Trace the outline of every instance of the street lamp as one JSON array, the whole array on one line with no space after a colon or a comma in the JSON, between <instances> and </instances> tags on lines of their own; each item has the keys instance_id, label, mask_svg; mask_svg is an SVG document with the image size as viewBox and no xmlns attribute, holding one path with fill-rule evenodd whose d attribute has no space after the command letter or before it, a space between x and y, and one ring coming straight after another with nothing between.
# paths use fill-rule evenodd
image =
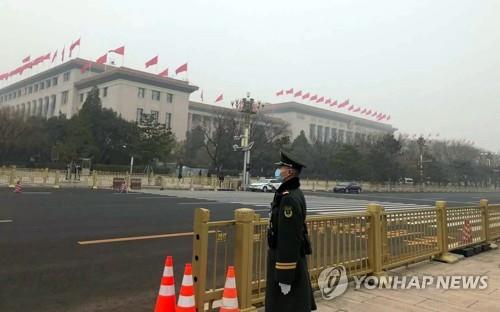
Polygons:
<instances>
[{"instance_id":1,"label":"street lamp","mask_svg":"<svg viewBox=\"0 0 500 312\"><path fill-rule=\"evenodd\" d=\"M130 154L130 175L132 175L133 170L133 166L134 158L132 154ZM127 145L122 145L123 149L127 149Z\"/></svg>"},{"instance_id":2,"label":"street lamp","mask_svg":"<svg viewBox=\"0 0 500 312\"><path fill-rule=\"evenodd\" d=\"M237 99L231 102L231 106L238 111L243 114L244 118L243 131L243 135L234 137L235 140L241 140L241 146L233 145L234 151L243 151L244 157L242 179L242 189L247 190L250 180L249 172L250 164L250 150L252 149L254 142L249 142L250 134L250 122L251 116L255 115L260 109L264 107L263 103L254 99L250 97L250 93L247 92L247 98Z\"/></svg>"}]
</instances>

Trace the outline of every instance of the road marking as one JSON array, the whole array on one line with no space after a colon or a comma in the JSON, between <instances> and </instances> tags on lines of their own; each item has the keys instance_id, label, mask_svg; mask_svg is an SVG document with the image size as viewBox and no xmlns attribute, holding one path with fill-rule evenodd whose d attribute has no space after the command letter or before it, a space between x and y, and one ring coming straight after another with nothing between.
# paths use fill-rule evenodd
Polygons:
<instances>
[{"instance_id":1,"label":"road marking","mask_svg":"<svg viewBox=\"0 0 500 312\"><path fill-rule=\"evenodd\" d=\"M435 202L434 200L418 198L398 197L392 196L374 195L370 195L362 194L364 195L359 195L361 196L369 198L374 198L379 199L374 201L380 201L386 199L391 199L408 200L426 202ZM449 203L466 204L477 204L473 202L464 202L460 201L444 200ZM445 199L440 199L443 200Z\"/></svg>"},{"instance_id":2,"label":"road marking","mask_svg":"<svg viewBox=\"0 0 500 312\"><path fill-rule=\"evenodd\" d=\"M167 238L176 237L191 236L195 233L191 232L185 232L181 233L174 233L154 235L141 236L129 237L116 238L106 239L94 240L84 241L80 241L76 242L80 245L84 245L99 244L107 243L122 242L128 241L145 240L150 239Z\"/></svg>"},{"instance_id":3,"label":"road marking","mask_svg":"<svg viewBox=\"0 0 500 312\"><path fill-rule=\"evenodd\" d=\"M175 198L172 196L168 196L164 195L166 196L139 196L134 198L139 199L156 199L171 198Z\"/></svg>"},{"instance_id":4,"label":"road marking","mask_svg":"<svg viewBox=\"0 0 500 312\"><path fill-rule=\"evenodd\" d=\"M48 195L53 193L51 192L34 192L28 191L30 192L22 192L22 194L35 195Z\"/></svg>"},{"instance_id":5,"label":"road marking","mask_svg":"<svg viewBox=\"0 0 500 312\"><path fill-rule=\"evenodd\" d=\"M13 221L14 220L6 219L4 220L0 220L0 223L12 223Z\"/></svg>"},{"instance_id":6,"label":"road marking","mask_svg":"<svg viewBox=\"0 0 500 312\"><path fill-rule=\"evenodd\" d=\"M178 203L176 204L183 205L196 205L213 204L230 204L228 203L212 201L208 201L206 202L190 202Z\"/></svg>"}]
</instances>

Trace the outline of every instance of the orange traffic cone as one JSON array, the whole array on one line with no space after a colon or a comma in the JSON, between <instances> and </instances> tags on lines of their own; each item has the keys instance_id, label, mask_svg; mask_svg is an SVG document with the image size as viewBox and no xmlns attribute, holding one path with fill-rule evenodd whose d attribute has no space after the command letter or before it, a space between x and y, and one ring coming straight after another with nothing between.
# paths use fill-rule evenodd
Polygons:
<instances>
[{"instance_id":1,"label":"orange traffic cone","mask_svg":"<svg viewBox=\"0 0 500 312\"><path fill-rule=\"evenodd\" d=\"M178 302L176 308L176 312L196 312L194 290L192 272L192 267L190 263L185 264L185 270L180 291Z\"/></svg>"},{"instance_id":2,"label":"orange traffic cone","mask_svg":"<svg viewBox=\"0 0 500 312\"><path fill-rule=\"evenodd\" d=\"M22 193L22 188L20 180L18 180L15 186L15 188L14 192L17 193Z\"/></svg>"},{"instance_id":3,"label":"orange traffic cone","mask_svg":"<svg viewBox=\"0 0 500 312\"><path fill-rule=\"evenodd\" d=\"M155 308L154 312L175 312L176 301L175 294L175 289L173 269L173 260L171 256L167 256L166 260L162 279L157 299Z\"/></svg>"},{"instance_id":4,"label":"orange traffic cone","mask_svg":"<svg viewBox=\"0 0 500 312\"><path fill-rule=\"evenodd\" d=\"M227 273L227 277L223 293L222 303L219 312L239 312L238 303L236 284L235 277L234 267L229 265Z\"/></svg>"}]
</instances>

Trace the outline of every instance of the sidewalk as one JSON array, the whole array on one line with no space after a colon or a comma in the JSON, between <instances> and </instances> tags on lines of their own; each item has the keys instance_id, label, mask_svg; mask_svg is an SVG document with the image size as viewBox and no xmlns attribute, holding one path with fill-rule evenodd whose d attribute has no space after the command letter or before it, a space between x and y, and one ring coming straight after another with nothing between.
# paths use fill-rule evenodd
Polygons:
<instances>
[{"instance_id":1,"label":"sidewalk","mask_svg":"<svg viewBox=\"0 0 500 312\"><path fill-rule=\"evenodd\" d=\"M454 264L449 264L432 261L427 261L392 270L389 274L413 276L430 275L488 275L488 287L483 290L446 290L433 287L422 289L397 290L379 289L368 290L368 289L355 290L352 282L345 294L328 302L317 297L318 312L352 312L356 311L365 312L428 311L451 312L470 311L479 312L500 311L500 248L479 254L462 260Z\"/></svg>"}]
</instances>

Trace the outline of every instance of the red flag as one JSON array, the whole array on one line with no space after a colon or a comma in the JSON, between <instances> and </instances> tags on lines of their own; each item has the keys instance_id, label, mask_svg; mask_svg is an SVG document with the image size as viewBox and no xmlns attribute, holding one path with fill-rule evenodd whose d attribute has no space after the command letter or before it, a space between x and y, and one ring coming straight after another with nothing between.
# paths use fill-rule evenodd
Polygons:
<instances>
[{"instance_id":1,"label":"red flag","mask_svg":"<svg viewBox=\"0 0 500 312\"><path fill-rule=\"evenodd\" d=\"M370 116L375 117L378 113L376 111Z\"/></svg>"},{"instance_id":2,"label":"red flag","mask_svg":"<svg viewBox=\"0 0 500 312\"><path fill-rule=\"evenodd\" d=\"M42 57L42 62L46 60L50 60L51 58L51 54L50 52L48 53Z\"/></svg>"},{"instance_id":3,"label":"red flag","mask_svg":"<svg viewBox=\"0 0 500 312\"><path fill-rule=\"evenodd\" d=\"M297 97L302 96L302 91L300 90L294 94L294 97Z\"/></svg>"},{"instance_id":4,"label":"red flag","mask_svg":"<svg viewBox=\"0 0 500 312\"><path fill-rule=\"evenodd\" d=\"M158 56L156 56L154 57L145 63L145 67L147 68L154 65L158 64Z\"/></svg>"},{"instance_id":5,"label":"red flag","mask_svg":"<svg viewBox=\"0 0 500 312\"><path fill-rule=\"evenodd\" d=\"M223 94L221 94L216 98L215 103L219 102L223 100Z\"/></svg>"},{"instance_id":6,"label":"red flag","mask_svg":"<svg viewBox=\"0 0 500 312\"><path fill-rule=\"evenodd\" d=\"M348 105L349 105L349 99L346 100L338 105L339 108L342 108Z\"/></svg>"},{"instance_id":7,"label":"red flag","mask_svg":"<svg viewBox=\"0 0 500 312\"><path fill-rule=\"evenodd\" d=\"M87 70L91 69L92 63L93 62L89 61L83 66L82 66L80 70L82 74L86 72Z\"/></svg>"},{"instance_id":8,"label":"red flag","mask_svg":"<svg viewBox=\"0 0 500 312\"><path fill-rule=\"evenodd\" d=\"M62 51L61 58L61 62L64 62L65 52L65 48L64 46Z\"/></svg>"},{"instance_id":9,"label":"red flag","mask_svg":"<svg viewBox=\"0 0 500 312\"><path fill-rule=\"evenodd\" d=\"M293 92L293 88L292 88L288 90L286 90L286 94L293 94L294 90Z\"/></svg>"},{"instance_id":10,"label":"red flag","mask_svg":"<svg viewBox=\"0 0 500 312\"><path fill-rule=\"evenodd\" d=\"M372 113L371 109L367 111L366 114L367 115L371 115Z\"/></svg>"},{"instance_id":11,"label":"red flag","mask_svg":"<svg viewBox=\"0 0 500 312\"><path fill-rule=\"evenodd\" d=\"M366 109L363 109L361 112L361 114L365 114L366 113Z\"/></svg>"},{"instance_id":12,"label":"red flag","mask_svg":"<svg viewBox=\"0 0 500 312\"><path fill-rule=\"evenodd\" d=\"M332 107L337 105L337 100L335 100L331 102L330 106Z\"/></svg>"},{"instance_id":13,"label":"red flag","mask_svg":"<svg viewBox=\"0 0 500 312\"><path fill-rule=\"evenodd\" d=\"M324 102L324 97L320 97L316 102L319 103Z\"/></svg>"},{"instance_id":14,"label":"red flag","mask_svg":"<svg viewBox=\"0 0 500 312\"><path fill-rule=\"evenodd\" d=\"M184 63L184 64L178 67L175 72L176 74L176 75L182 72L187 72L188 68L188 63Z\"/></svg>"},{"instance_id":15,"label":"red flag","mask_svg":"<svg viewBox=\"0 0 500 312\"><path fill-rule=\"evenodd\" d=\"M317 95L313 95L310 99L310 101L318 100L317 99Z\"/></svg>"},{"instance_id":16,"label":"red flag","mask_svg":"<svg viewBox=\"0 0 500 312\"><path fill-rule=\"evenodd\" d=\"M22 58L22 63L26 63L30 61L30 55L28 56L23 59Z\"/></svg>"},{"instance_id":17,"label":"red flag","mask_svg":"<svg viewBox=\"0 0 500 312\"><path fill-rule=\"evenodd\" d=\"M352 112L358 112L362 109L359 107L357 108Z\"/></svg>"},{"instance_id":18,"label":"red flag","mask_svg":"<svg viewBox=\"0 0 500 312\"><path fill-rule=\"evenodd\" d=\"M284 90L279 90L281 91L276 92L276 96L280 96L284 95Z\"/></svg>"},{"instance_id":19,"label":"red flag","mask_svg":"<svg viewBox=\"0 0 500 312\"><path fill-rule=\"evenodd\" d=\"M168 77L168 68L166 68L166 69L158 74L159 76L164 77Z\"/></svg>"},{"instance_id":20,"label":"red flag","mask_svg":"<svg viewBox=\"0 0 500 312\"><path fill-rule=\"evenodd\" d=\"M32 61L32 66L35 66L41 63L42 62L44 57L43 56L39 56L41 57L38 57Z\"/></svg>"},{"instance_id":21,"label":"red flag","mask_svg":"<svg viewBox=\"0 0 500 312\"><path fill-rule=\"evenodd\" d=\"M108 52L112 52L123 56L125 53L125 46L121 46L121 47L114 49L108 51Z\"/></svg>"},{"instance_id":22,"label":"red flag","mask_svg":"<svg viewBox=\"0 0 500 312\"><path fill-rule=\"evenodd\" d=\"M350 111L352 111L354 108L354 106L352 105L347 109Z\"/></svg>"},{"instance_id":23,"label":"red flag","mask_svg":"<svg viewBox=\"0 0 500 312\"><path fill-rule=\"evenodd\" d=\"M326 100L325 103L326 104L330 104L331 103L331 99L330 98Z\"/></svg>"},{"instance_id":24,"label":"red flag","mask_svg":"<svg viewBox=\"0 0 500 312\"><path fill-rule=\"evenodd\" d=\"M310 97L310 93L308 93L310 92L306 93L301 97L304 99L308 99Z\"/></svg>"},{"instance_id":25,"label":"red flag","mask_svg":"<svg viewBox=\"0 0 500 312\"><path fill-rule=\"evenodd\" d=\"M55 63L54 62L57 56L58 52L58 50L56 50L53 55L51 63Z\"/></svg>"},{"instance_id":26,"label":"red flag","mask_svg":"<svg viewBox=\"0 0 500 312\"><path fill-rule=\"evenodd\" d=\"M32 67L32 62L28 62L24 64L20 67L20 74L22 74L25 70L29 68L31 69Z\"/></svg>"},{"instance_id":27,"label":"red flag","mask_svg":"<svg viewBox=\"0 0 500 312\"><path fill-rule=\"evenodd\" d=\"M77 46L80 46L80 39L82 38L80 38L74 42L70 45L70 50L69 57L73 56L72 55L72 53L73 49Z\"/></svg>"},{"instance_id":28,"label":"red flag","mask_svg":"<svg viewBox=\"0 0 500 312\"><path fill-rule=\"evenodd\" d=\"M103 64L107 63L107 53L97 59L96 62L98 64Z\"/></svg>"},{"instance_id":29,"label":"red flag","mask_svg":"<svg viewBox=\"0 0 500 312\"><path fill-rule=\"evenodd\" d=\"M4 74L0 74L0 80L6 80L8 78L9 74L10 73L2 73Z\"/></svg>"}]
</instances>

